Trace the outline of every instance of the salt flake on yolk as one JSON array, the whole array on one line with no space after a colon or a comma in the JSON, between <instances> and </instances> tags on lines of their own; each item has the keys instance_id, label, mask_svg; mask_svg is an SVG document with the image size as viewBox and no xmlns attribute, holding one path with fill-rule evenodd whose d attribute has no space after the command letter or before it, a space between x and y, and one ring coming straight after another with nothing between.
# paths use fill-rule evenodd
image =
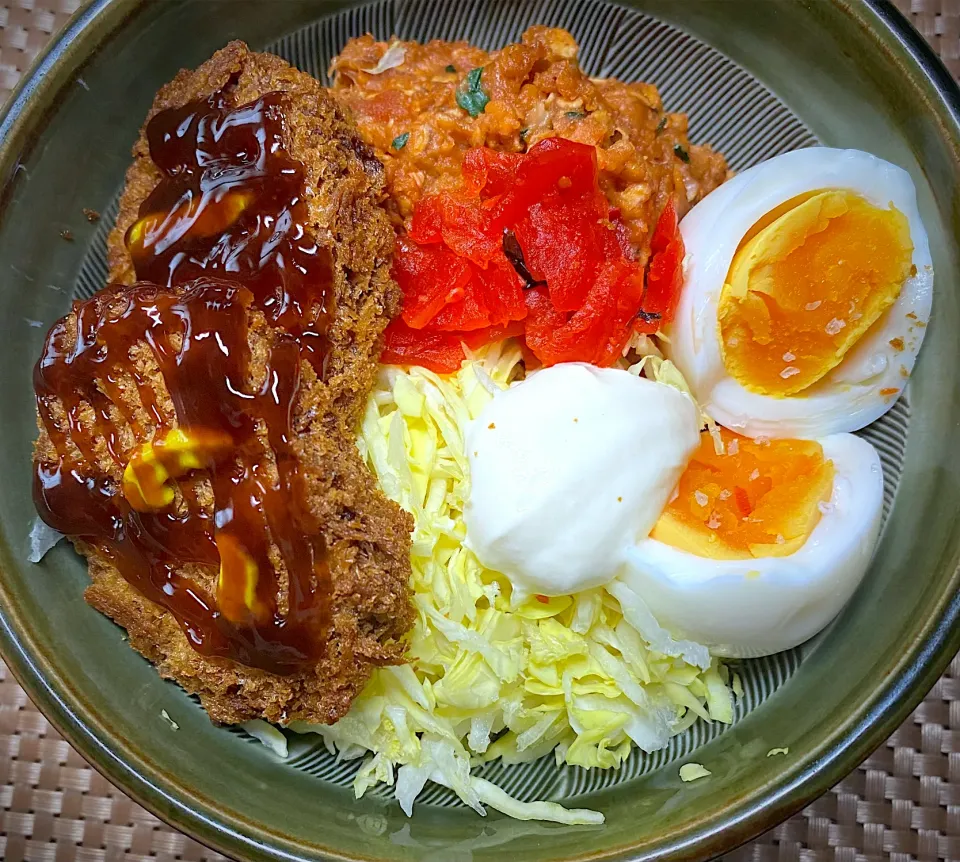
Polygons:
<instances>
[{"instance_id":1,"label":"salt flake on yolk","mask_svg":"<svg viewBox=\"0 0 960 862\"><path fill-rule=\"evenodd\" d=\"M747 389L776 398L799 394L826 375L895 301L912 270L913 247L907 218L892 205L887 209L878 208L851 191L823 190L800 196L780 206L755 225L740 244L719 297L718 318L723 362L729 374ZM786 362L785 351L794 358Z\"/></svg>"},{"instance_id":2,"label":"salt flake on yolk","mask_svg":"<svg viewBox=\"0 0 960 862\"><path fill-rule=\"evenodd\" d=\"M718 454L709 433L702 433L700 446L681 477L676 497L669 503L651 533L651 538L703 557L714 559L742 559L790 555L801 547L817 524L832 492L834 473L833 463L825 459L821 445L815 441L778 439L762 445L722 429L725 454Z\"/></svg>"}]
</instances>

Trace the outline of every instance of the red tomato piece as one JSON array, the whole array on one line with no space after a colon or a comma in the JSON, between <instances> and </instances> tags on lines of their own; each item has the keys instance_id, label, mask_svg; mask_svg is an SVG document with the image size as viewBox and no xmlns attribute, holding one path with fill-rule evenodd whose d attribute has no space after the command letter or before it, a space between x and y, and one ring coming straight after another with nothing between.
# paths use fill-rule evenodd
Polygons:
<instances>
[{"instance_id":1,"label":"red tomato piece","mask_svg":"<svg viewBox=\"0 0 960 862\"><path fill-rule=\"evenodd\" d=\"M592 146L557 137L543 139L531 148L517 172L517 183L524 188L527 194L539 199L558 186L566 189L573 195L590 194L597 189L597 164L596 149Z\"/></svg>"},{"instance_id":2,"label":"red tomato piece","mask_svg":"<svg viewBox=\"0 0 960 862\"><path fill-rule=\"evenodd\" d=\"M621 260L618 265L617 286L614 291L612 304L608 313L611 326L608 336L603 346L601 358L597 363L602 366L611 366L621 357L631 333L631 325L637 317L644 293L644 279L642 270L635 263Z\"/></svg>"},{"instance_id":3,"label":"red tomato piece","mask_svg":"<svg viewBox=\"0 0 960 862\"><path fill-rule=\"evenodd\" d=\"M584 324L589 323L587 331L592 347L592 353L588 361L603 367L612 365L621 355L623 347L630 335L630 326L639 307L642 296L642 273L618 258L612 258L605 262L598 274L596 282L582 309L576 313L582 315Z\"/></svg>"},{"instance_id":4,"label":"red tomato piece","mask_svg":"<svg viewBox=\"0 0 960 862\"><path fill-rule=\"evenodd\" d=\"M492 323L483 282L479 276L481 271L471 266L471 276L465 286L462 297L446 306L430 321L430 328L438 331L453 332L470 331L489 327Z\"/></svg>"},{"instance_id":5,"label":"red tomato piece","mask_svg":"<svg viewBox=\"0 0 960 862\"><path fill-rule=\"evenodd\" d=\"M546 293L539 296L529 296L535 291L528 291L530 310L526 328L526 344L545 367L564 362L584 362L599 365L603 353L602 346L607 334L609 325L601 306L584 307L573 313L560 312L553 308Z\"/></svg>"},{"instance_id":6,"label":"red tomato piece","mask_svg":"<svg viewBox=\"0 0 960 862\"><path fill-rule=\"evenodd\" d=\"M409 236L398 244L396 272L405 294L403 321L388 328L388 354L435 369L456 370L463 355L461 339L472 348L513 335L524 334L525 356L532 364L581 361L609 367L619 358L632 330L672 317L679 294L683 254L674 205L668 202L655 228L646 282L622 226L599 187L595 148L555 137L541 141L524 154L499 153L484 147L468 151L463 160L463 184L457 193L426 196L416 207ZM521 277L503 251L504 231L512 231L518 247L510 250L527 269ZM546 284L524 290L526 278ZM642 308L649 315L633 324ZM409 333L419 329L419 339Z\"/></svg>"},{"instance_id":7,"label":"red tomato piece","mask_svg":"<svg viewBox=\"0 0 960 862\"><path fill-rule=\"evenodd\" d=\"M525 156L519 154L499 152L485 147L478 147L466 152L462 165L462 173L465 191L469 194L487 198L504 194L512 188L516 181L516 173Z\"/></svg>"},{"instance_id":8,"label":"red tomato piece","mask_svg":"<svg viewBox=\"0 0 960 862\"><path fill-rule=\"evenodd\" d=\"M643 287L642 272L623 259L609 259L601 267L582 307L572 313L557 311L543 287L527 291L529 313L526 330L526 344L544 365L575 361L586 362L600 366L611 366L620 356L630 334L630 325L639 308Z\"/></svg>"},{"instance_id":9,"label":"red tomato piece","mask_svg":"<svg viewBox=\"0 0 960 862\"><path fill-rule=\"evenodd\" d=\"M449 195L443 197L442 208L442 234L444 243L455 253L474 262L484 268L489 262L502 248L502 230L494 228L486 211L475 201L468 201Z\"/></svg>"},{"instance_id":10,"label":"red tomato piece","mask_svg":"<svg viewBox=\"0 0 960 862\"><path fill-rule=\"evenodd\" d=\"M647 273L646 290L642 305L642 312L635 325L636 331L652 333L673 319L682 289L683 275L682 269L685 250L679 230L675 206L671 198L660 215L651 240L651 258Z\"/></svg>"},{"instance_id":11,"label":"red tomato piece","mask_svg":"<svg viewBox=\"0 0 960 862\"><path fill-rule=\"evenodd\" d=\"M527 307L524 299L523 280L509 262L502 250L490 262L486 270L479 271L478 274L483 284L484 293L490 313L490 324L496 326L523 319L527 313Z\"/></svg>"},{"instance_id":12,"label":"red tomato piece","mask_svg":"<svg viewBox=\"0 0 960 862\"><path fill-rule=\"evenodd\" d=\"M410 365L422 366L437 373L452 373L457 371L465 357L459 335L454 333L444 333L413 329L406 325L401 317L392 321L385 330L385 346L380 361L385 364Z\"/></svg>"},{"instance_id":13,"label":"red tomato piece","mask_svg":"<svg viewBox=\"0 0 960 862\"><path fill-rule=\"evenodd\" d=\"M524 321L514 321L502 326L495 326L473 332L463 333L462 341L472 350L477 350L484 345L523 335L524 331Z\"/></svg>"},{"instance_id":14,"label":"red tomato piece","mask_svg":"<svg viewBox=\"0 0 960 862\"><path fill-rule=\"evenodd\" d=\"M440 195L426 195L416 205L411 221L411 228L407 235L413 242L421 245L439 243L443 242L442 227L443 216L442 199Z\"/></svg>"},{"instance_id":15,"label":"red tomato piece","mask_svg":"<svg viewBox=\"0 0 960 862\"><path fill-rule=\"evenodd\" d=\"M555 137L541 140L529 150L518 169L514 186L503 195L491 212L497 224L503 226L520 219L536 203L542 200L551 192L562 190L571 197L592 194L597 188L597 173L596 150L591 146Z\"/></svg>"},{"instance_id":16,"label":"red tomato piece","mask_svg":"<svg viewBox=\"0 0 960 862\"><path fill-rule=\"evenodd\" d=\"M463 295L440 310L430 323L430 328L440 331L450 331L467 332L492 326L499 326L526 317L526 305L524 301L522 280L501 252L489 262L486 270L471 264L471 276L464 288Z\"/></svg>"},{"instance_id":17,"label":"red tomato piece","mask_svg":"<svg viewBox=\"0 0 960 862\"><path fill-rule=\"evenodd\" d=\"M532 206L527 217L517 224L516 233L528 269L535 279L547 281L550 298L554 306L560 311L574 311L583 304L602 261L602 246L598 231L604 230L590 212L579 207L566 205L559 196L553 196L545 201Z\"/></svg>"},{"instance_id":18,"label":"red tomato piece","mask_svg":"<svg viewBox=\"0 0 960 862\"><path fill-rule=\"evenodd\" d=\"M406 238L399 238L395 249L393 274L403 293L403 318L409 326L416 329L423 328L447 305L460 299L471 276L471 271L468 263L443 246L420 246Z\"/></svg>"},{"instance_id":19,"label":"red tomato piece","mask_svg":"<svg viewBox=\"0 0 960 862\"><path fill-rule=\"evenodd\" d=\"M418 203L411 221L411 228L408 235L414 242L423 245L443 243L456 254L484 267L500 247L499 233L491 227L489 216L476 198L472 200L464 195L440 194L427 196Z\"/></svg>"},{"instance_id":20,"label":"red tomato piece","mask_svg":"<svg viewBox=\"0 0 960 862\"><path fill-rule=\"evenodd\" d=\"M546 288L538 287L527 290L525 297L528 309L525 331L525 344L544 365L550 365L565 361L564 352L568 347L563 331L567 326L571 315L557 310L551 303Z\"/></svg>"}]
</instances>

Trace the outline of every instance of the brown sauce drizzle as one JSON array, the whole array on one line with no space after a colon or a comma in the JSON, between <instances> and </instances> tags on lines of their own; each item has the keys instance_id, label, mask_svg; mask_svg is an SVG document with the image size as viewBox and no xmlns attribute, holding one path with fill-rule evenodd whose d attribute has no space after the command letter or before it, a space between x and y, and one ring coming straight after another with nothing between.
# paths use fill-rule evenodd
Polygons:
<instances>
[{"instance_id":1,"label":"brown sauce drizzle","mask_svg":"<svg viewBox=\"0 0 960 862\"><path fill-rule=\"evenodd\" d=\"M208 98L157 113L146 126L150 156L164 177L138 210L140 218L129 230L125 239L139 280L165 285L185 284L206 274L244 282L271 323L294 336L321 377L327 346L326 331L332 312L333 259L329 248L317 244L308 227L303 165L284 150L283 93L269 93L248 104L230 108L223 92L216 92Z\"/></svg>"},{"instance_id":2,"label":"brown sauce drizzle","mask_svg":"<svg viewBox=\"0 0 960 862\"><path fill-rule=\"evenodd\" d=\"M73 340L66 317L52 327L33 375L40 419L60 455L58 464L38 464L34 486L35 503L44 521L57 530L97 547L144 596L173 612L193 647L205 655L222 657L277 673L290 673L322 656L329 626L331 586L325 547L318 525L309 512L299 461L292 449L294 409L300 385L300 347L294 337L279 333L268 355L266 377L258 391L251 391L248 310L257 294L238 284L207 278L176 291L149 285L119 288L75 305L77 332ZM147 380L140 377L129 351L136 342L150 346L173 402L177 427L186 434L227 435L232 443L202 464L212 482L214 512L206 512L184 491L182 502L160 511L134 511L114 477L96 474L98 440L102 440L120 468L129 460L110 412L110 403L121 409L122 399L107 396L132 374L142 405L157 430L131 425L139 444L160 438L172 426ZM221 572L214 596L180 570L189 562ZM286 612L277 607L282 575L286 576ZM67 422L58 422L55 402L63 406ZM271 560L271 548L279 553L283 572ZM248 578L250 561L256 566L253 582ZM257 428L266 429L267 447ZM83 405L93 407L94 422Z\"/></svg>"},{"instance_id":3,"label":"brown sauce drizzle","mask_svg":"<svg viewBox=\"0 0 960 862\"><path fill-rule=\"evenodd\" d=\"M330 579L320 527L310 515L293 443L293 411L300 385L301 355L323 376L333 299L332 251L318 244L308 228L304 166L284 150L283 94L271 92L246 105L231 107L223 92L156 114L145 128L151 156L162 177L125 237L140 284L74 306L79 330L74 344L64 320L52 327L34 376L39 414L59 454L58 464L38 464L33 495L42 518L52 527L98 548L143 595L173 612L195 650L279 673L289 673L322 657L329 625ZM139 444L161 443L172 427L151 386L129 359L130 348L139 341L150 345L174 404L178 430L221 444L196 450L213 486L214 512L203 511L191 482L181 483L179 502L155 510L132 502L115 478L96 474L98 440L122 472L130 460L110 410L125 411L120 382L132 375L147 420L122 413ZM282 332L270 353L265 382L259 392L248 391L250 349L247 340L248 307L253 304ZM213 595L183 574L183 566L193 563L220 572ZM66 427L60 428L53 410L57 401L66 410ZM267 454L257 426L264 429L272 456ZM280 609L277 592L285 588L286 601Z\"/></svg>"}]
</instances>

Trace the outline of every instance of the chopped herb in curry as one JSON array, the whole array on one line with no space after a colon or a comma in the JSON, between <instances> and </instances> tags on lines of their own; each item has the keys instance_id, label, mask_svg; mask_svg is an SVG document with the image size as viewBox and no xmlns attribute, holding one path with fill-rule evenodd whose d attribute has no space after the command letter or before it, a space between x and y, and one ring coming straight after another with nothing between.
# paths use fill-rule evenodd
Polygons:
<instances>
[{"instance_id":1,"label":"chopped herb in curry","mask_svg":"<svg viewBox=\"0 0 960 862\"><path fill-rule=\"evenodd\" d=\"M466 111L472 117L477 117L482 113L490 100L488 95L481 87L482 67L478 67L471 70L458 88L456 94L456 101L459 107Z\"/></svg>"}]
</instances>

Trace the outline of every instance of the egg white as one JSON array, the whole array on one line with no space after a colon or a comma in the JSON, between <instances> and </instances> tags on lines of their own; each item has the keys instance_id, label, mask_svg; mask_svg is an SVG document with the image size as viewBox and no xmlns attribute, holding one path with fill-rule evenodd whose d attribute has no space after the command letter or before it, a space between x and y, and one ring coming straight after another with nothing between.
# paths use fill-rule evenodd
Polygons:
<instances>
[{"instance_id":1,"label":"egg white","mask_svg":"<svg viewBox=\"0 0 960 862\"><path fill-rule=\"evenodd\" d=\"M869 566L880 527L883 502L883 475L878 455L870 443L851 434L839 434L820 439L825 457L833 462L835 472L831 498L806 542L791 555L740 560L710 560L647 537L627 551L625 568L619 578L643 598L657 619L676 636L687 638L710 647L711 653L726 657L751 657L775 653L802 644L828 624L850 598Z\"/></svg>"},{"instance_id":2,"label":"egg white","mask_svg":"<svg viewBox=\"0 0 960 862\"><path fill-rule=\"evenodd\" d=\"M666 332L669 342L665 351L683 374L706 412L721 424L746 436L805 438L858 430L878 418L893 405L912 371L931 310L933 275L928 239L919 215L914 184L906 171L865 152L817 147L785 153L738 175L707 196L682 221L680 227L686 250L684 287L673 324ZM916 274L906 281L896 302L846 355L840 364L805 393L781 399L749 391L727 373L722 359L717 316L719 297L738 245L753 225L774 208L807 191L836 188L853 190L875 206L886 208L892 203L908 219ZM899 352L889 342L901 338L905 348Z\"/></svg>"}]
</instances>

